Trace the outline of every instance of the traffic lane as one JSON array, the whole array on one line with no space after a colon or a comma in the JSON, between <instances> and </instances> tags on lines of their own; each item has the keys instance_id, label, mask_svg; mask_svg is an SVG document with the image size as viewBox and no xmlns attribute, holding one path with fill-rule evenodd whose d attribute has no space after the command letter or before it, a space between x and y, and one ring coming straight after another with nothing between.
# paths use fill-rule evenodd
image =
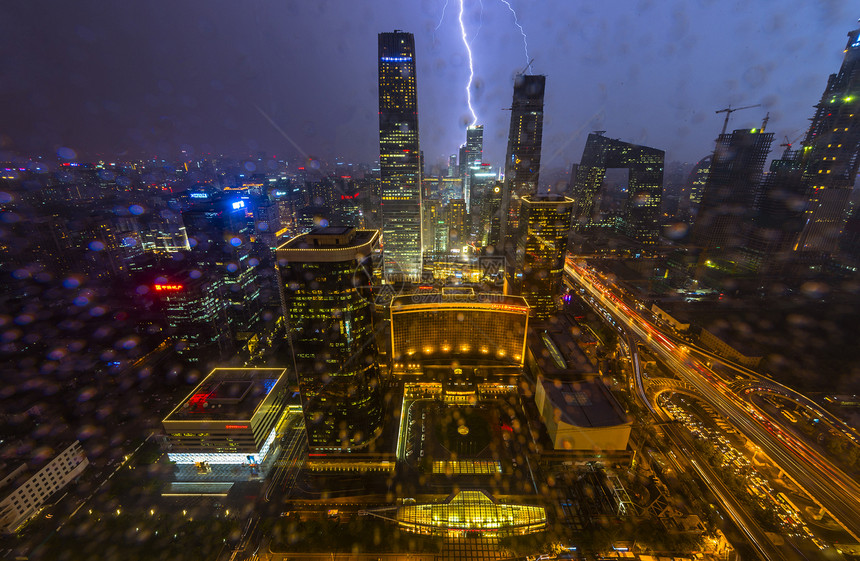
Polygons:
<instances>
[{"instance_id":1,"label":"traffic lane","mask_svg":"<svg viewBox=\"0 0 860 561\"><path fill-rule=\"evenodd\" d=\"M860 517L855 509L843 506L846 485L842 484L838 492L830 489L830 480L822 481L818 478L809 476L808 467L800 465L784 452L782 443L757 423L751 423L747 412L735 404L732 399L721 393L708 381L702 382L702 375L693 368L694 373L690 374L690 367L673 354L676 348L634 313L620 313L612 301L587 283L583 283L585 288L598 297L603 305L611 310L642 338L665 360L672 362L677 374L706 396L720 413L730 418L734 415L738 419L744 421L744 428L754 436L753 440L767 453L780 465L780 461L786 464L783 468L786 473L795 480L799 478L807 482L807 490L821 504L825 505L832 515L857 538ZM857 500L858 494L848 492L856 504L860 504ZM648 327L648 331L636 324L637 320ZM720 408L729 408L735 408L728 414ZM655 340L663 344L654 344Z\"/></svg>"}]
</instances>

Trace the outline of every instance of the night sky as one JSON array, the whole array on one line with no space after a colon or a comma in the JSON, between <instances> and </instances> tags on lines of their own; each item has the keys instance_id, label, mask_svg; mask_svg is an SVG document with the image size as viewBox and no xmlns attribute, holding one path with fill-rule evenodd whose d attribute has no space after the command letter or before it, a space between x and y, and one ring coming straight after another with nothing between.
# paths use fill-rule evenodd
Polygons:
<instances>
[{"instance_id":1,"label":"night sky","mask_svg":"<svg viewBox=\"0 0 860 561\"><path fill-rule=\"evenodd\" d=\"M458 22L459 0L446 0L228 1L148 0L144 2L5 2L0 17L0 137L3 149L52 153L61 147L72 148L80 158L162 156L214 153L242 156L262 151L292 160L300 154L369 162L378 159L377 32L401 29L416 36L421 143L428 165L441 161L465 140L467 60ZM716 108L762 103L765 107L735 113L729 128L758 127L768 109L778 145L786 134L794 140L804 132L830 73L838 71L848 31L858 26L852 2L836 0L625 2L510 0L527 35L534 72L547 74L543 169L562 167L579 160L587 132L602 128L610 136L667 150L667 160L695 161L709 152L723 121ZM465 0L464 23L474 51L476 111L485 128L485 160L498 165L504 158L513 76L527 64L522 38L507 7L498 0Z\"/></svg>"}]
</instances>

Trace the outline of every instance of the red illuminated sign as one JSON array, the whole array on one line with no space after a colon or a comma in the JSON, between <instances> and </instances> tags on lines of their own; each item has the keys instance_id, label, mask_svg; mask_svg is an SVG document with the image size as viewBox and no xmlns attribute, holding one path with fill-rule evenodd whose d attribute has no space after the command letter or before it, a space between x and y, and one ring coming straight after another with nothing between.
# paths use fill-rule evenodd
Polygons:
<instances>
[{"instance_id":1,"label":"red illuminated sign","mask_svg":"<svg viewBox=\"0 0 860 561\"><path fill-rule=\"evenodd\" d=\"M183 285L179 284L156 284L153 288L157 291L177 291L183 289Z\"/></svg>"},{"instance_id":2,"label":"red illuminated sign","mask_svg":"<svg viewBox=\"0 0 860 561\"><path fill-rule=\"evenodd\" d=\"M225 429L247 429L248 427L248 425L225 425Z\"/></svg>"},{"instance_id":3,"label":"red illuminated sign","mask_svg":"<svg viewBox=\"0 0 860 561\"><path fill-rule=\"evenodd\" d=\"M354 195L341 195L341 200L349 200L353 199L358 198L359 194L357 191Z\"/></svg>"}]
</instances>

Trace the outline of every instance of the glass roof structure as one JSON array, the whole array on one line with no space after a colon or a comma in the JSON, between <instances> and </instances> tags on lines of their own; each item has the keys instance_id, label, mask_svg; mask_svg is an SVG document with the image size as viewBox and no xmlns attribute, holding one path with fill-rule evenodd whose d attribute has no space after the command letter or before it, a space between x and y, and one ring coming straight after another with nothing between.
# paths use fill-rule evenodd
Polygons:
<instances>
[{"instance_id":1,"label":"glass roof structure","mask_svg":"<svg viewBox=\"0 0 860 561\"><path fill-rule=\"evenodd\" d=\"M448 534L462 532L476 532L500 536L505 535L522 535L544 530L546 523L545 508L536 506L497 503L484 492L479 490L464 490L453 496L448 502L416 505L404 505L398 509L397 518L401 527L412 532L427 534Z\"/></svg>"}]
</instances>

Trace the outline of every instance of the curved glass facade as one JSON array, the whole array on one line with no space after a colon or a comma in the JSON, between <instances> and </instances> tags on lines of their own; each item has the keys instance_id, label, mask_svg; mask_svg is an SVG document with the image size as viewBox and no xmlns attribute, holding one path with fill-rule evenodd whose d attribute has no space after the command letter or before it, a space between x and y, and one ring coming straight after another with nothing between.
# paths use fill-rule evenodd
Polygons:
<instances>
[{"instance_id":1,"label":"curved glass facade","mask_svg":"<svg viewBox=\"0 0 860 561\"><path fill-rule=\"evenodd\" d=\"M409 531L425 534L456 534L460 532L477 532L488 535L500 536L523 535L543 530L546 525L546 515L544 507L495 503L485 492L474 490L460 491L448 503L440 503L402 506L398 510L397 517L400 527Z\"/></svg>"}]
</instances>

